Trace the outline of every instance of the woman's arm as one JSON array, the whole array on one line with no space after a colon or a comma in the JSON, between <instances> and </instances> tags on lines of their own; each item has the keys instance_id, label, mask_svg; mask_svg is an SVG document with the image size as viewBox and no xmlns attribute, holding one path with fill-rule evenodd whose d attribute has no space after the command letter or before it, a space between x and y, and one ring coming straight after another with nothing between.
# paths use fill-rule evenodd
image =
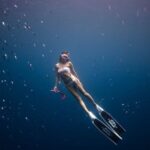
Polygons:
<instances>
[{"instance_id":1,"label":"woman's arm","mask_svg":"<svg viewBox=\"0 0 150 150\"><path fill-rule=\"evenodd\" d=\"M58 82L60 85L61 81L60 76L59 77L58 70L58 65L56 63L55 68L55 72L56 76L55 83L54 87L57 88Z\"/></svg>"},{"instance_id":2,"label":"woman's arm","mask_svg":"<svg viewBox=\"0 0 150 150\"><path fill-rule=\"evenodd\" d=\"M78 78L78 77L77 73L76 73L72 63L70 61L70 66L72 74Z\"/></svg>"},{"instance_id":3,"label":"woman's arm","mask_svg":"<svg viewBox=\"0 0 150 150\"><path fill-rule=\"evenodd\" d=\"M81 85L82 87L83 85L80 80L76 72L75 71L75 70L72 63L70 61L70 66L72 74L76 77L77 77L78 81Z\"/></svg>"}]
</instances>

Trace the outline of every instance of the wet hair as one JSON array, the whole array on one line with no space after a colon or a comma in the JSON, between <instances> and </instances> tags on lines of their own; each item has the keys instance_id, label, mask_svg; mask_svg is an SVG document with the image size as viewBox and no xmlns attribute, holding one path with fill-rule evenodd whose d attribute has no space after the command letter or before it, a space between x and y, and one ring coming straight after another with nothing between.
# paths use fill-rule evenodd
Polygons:
<instances>
[{"instance_id":1,"label":"wet hair","mask_svg":"<svg viewBox=\"0 0 150 150\"><path fill-rule=\"evenodd\" d=\"M60 53L62 54L68 54L70 53L66 50L65 50Z\"/></svg>"}]
</instances>

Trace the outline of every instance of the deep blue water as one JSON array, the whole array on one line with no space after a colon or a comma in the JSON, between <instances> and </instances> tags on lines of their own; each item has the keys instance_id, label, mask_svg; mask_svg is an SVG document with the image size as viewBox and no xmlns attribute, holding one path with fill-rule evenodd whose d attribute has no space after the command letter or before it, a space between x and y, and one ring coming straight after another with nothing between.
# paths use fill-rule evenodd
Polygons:
<instances>
[{"instance_id":1,"label":"deep blue water","mask_svg":"<svg viewBox=\"0 0 150 150\"><path fill-rule=\"evenodd\" d=\"M66 150L83 149L89 150L94 149L119 150L148 149L150 136L150 111L150 48L150 0L127 0L123 1L119 0L52 0L0 0L0 150L20 149L25 150L55 150L62 149ZM64 48L68 50L75 69L81 81L86 89L94 98L97 103L100 104L108 111L124 126L127 131L119 145L115 146L109 141L99 132L95 129L90 120L83 111L72 95L67 91L62 84L60 88L67 94L67 99L61 100L59 96L49 92L53 87L55 79L54 65L58 60L59 54ZM84 99L89 109L93 111L98 116L93 107Z\"/></svg>"}]
</instances>

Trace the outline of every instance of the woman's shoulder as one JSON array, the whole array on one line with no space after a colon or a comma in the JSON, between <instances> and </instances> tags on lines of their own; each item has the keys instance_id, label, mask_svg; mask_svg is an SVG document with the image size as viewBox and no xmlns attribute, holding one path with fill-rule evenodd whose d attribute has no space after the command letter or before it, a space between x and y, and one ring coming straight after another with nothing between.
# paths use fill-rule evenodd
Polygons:
<instances>
[{"instance_id":1,"label":"woman's shoulder","mask_svg":"<svg viewBox=\"0 0 150 150\"><path fill-rule=\"evenodd\" d=\"M68 63L71 68L73 67L73 64L70 60Z\"/></svg>"},{"instance_id":2,"label":"woman's shoulder","mask_svg":"<svg viewBox=\"0 0 150 150\"><path fill-rule=\"evenodd\" d=\"M70 60L68 63L71 67L72 63Z\"/></svg>"},{"instance_id":3,"label":"woman's shoulder","mask_svg":"<svg viewBox=\"0 0 150 150\"><path fill-rule=\"evenodd\" d=\"M59 67L60 63L56 63L55 66L57 69Z\"/></svg>"}]
</instances>

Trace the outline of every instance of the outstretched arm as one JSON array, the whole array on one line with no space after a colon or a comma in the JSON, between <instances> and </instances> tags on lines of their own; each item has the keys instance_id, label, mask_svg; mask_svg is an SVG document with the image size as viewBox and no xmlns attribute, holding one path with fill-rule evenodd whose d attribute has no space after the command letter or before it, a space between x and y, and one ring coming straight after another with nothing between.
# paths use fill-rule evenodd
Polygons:
<instances>
[{"instance_id":1,"label":"outstretched arm","mask_svg":"<svg viewBox=\"0 0 150 150\"><path fill-rule=\"evenodd\" d=\"M54 87L57 88L57 85L61 83L61 81L60 77L58 73L58 68L56 63L55 68L55 72L56 76L55 83Z\"/></svg>"},{"instance_id":2,"label":"outstretched arm","mask_svg":"<svg viewBox=\"0 0 150 150\"><path fill-rule=\"evenodd\" d=\"M65 99L66 97L66 95L57 88L57 85L61 83L61 79L59 74L58 73L58 67L56 63L55 68L56 78L54 88L50 91L57 93L59 93L61 95L61 99Z\"/></svg>"}]
</instances>

